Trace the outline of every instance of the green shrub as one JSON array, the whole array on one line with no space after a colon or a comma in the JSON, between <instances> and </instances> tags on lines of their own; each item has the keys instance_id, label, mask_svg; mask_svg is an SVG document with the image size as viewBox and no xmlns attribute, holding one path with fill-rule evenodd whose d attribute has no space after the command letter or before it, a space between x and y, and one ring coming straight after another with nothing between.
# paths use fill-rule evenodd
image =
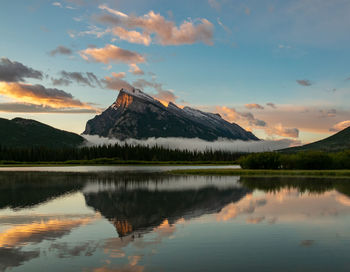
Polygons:
<instances>
[{"instance_id":1,"label":"green shrub","mask_svg":"<svg viewBox=\"0 0 350 272\"><path fill-rule=\"evenodd\" d=\"M277 169L281 168L281 156L279 153L273 152L267 152L263 153L256 153L241 157L238 162L243 169Z\"/></svg>"}]
</instances>

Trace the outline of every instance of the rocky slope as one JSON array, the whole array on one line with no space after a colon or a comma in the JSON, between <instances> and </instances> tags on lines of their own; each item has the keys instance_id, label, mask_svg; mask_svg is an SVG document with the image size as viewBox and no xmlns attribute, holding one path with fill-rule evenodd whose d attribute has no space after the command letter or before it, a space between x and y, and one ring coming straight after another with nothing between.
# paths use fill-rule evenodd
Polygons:
<instances>
[{"instance_id":1,"label":"rocky slope","mask_svg":"<svg viewBox=\"0 0 350 272\"><path fill-rule=\"evenodd\" d=\"M117 100L107 109L101 114L96 116L87 122L85 131L82 134L97 135L105 137L116 138L123 140L129 138L140 139L144 139L152 137L173 137L196 138L212 141L221 138L245 140L259 140L252 133L246 131L238 125L222 119L220 115L201 111L188 107L182 109L170 102L167 108L157 100L137 89L130 91L122 89L119 94Z\"/></svg>"}]
</instances>

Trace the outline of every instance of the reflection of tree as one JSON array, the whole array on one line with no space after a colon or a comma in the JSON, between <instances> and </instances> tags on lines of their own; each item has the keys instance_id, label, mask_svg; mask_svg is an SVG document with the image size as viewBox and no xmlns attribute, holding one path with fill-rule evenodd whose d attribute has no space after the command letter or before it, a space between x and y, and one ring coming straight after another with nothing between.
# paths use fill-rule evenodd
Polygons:
<instances>
[{"instance_id":1,"label":"reflection of tree","mask_svg":"<svg viewBox=\"0 0 350 272\"><path fill-rule=\"evenodd\" d=\"M84 180L76 174L58 173L32 172L5 172L0 174L0 208L10 207L15 209L29 207L36 205L68 193L76 191L82 188Z\"/></svg>"},{"instance_id":2,"label":"reflection of tree","mask_svg":"<svg viewBox=\"0 0 350 272\"><path fill-rule=\"evenodd\" d=\"M350 180L339 178L341 179L331 178L316 178L288 177L241 177L239 182L245 187L251 190L261 190L265 192L278 192L284 189L297 189L300 193L307 192L318 194L322 194L328 191L335 190L348 196L350 196Z\"/></svg>"},{"instance_id":3,"label":"reflection of tree","mask_svg":"<svg viewBox=\"0 0 350 272\"><path fill-rule=\"evenodd\" d=\"M167 191L148 190L144 187L131 190L102 191L95 193L84 193L86 204L92 207L112 222L115 226L120 236L124 236L136 231L144 231L159 225L167 218L170 224L183 217L189 218L207 214L219 212L224 206L232 202L236 202L246 195L249 191L243 188L233 188L219 189L214 186L204 187L205 188ZM173 176L173 183L177 179Z\"/></svg>"}]
</instances>

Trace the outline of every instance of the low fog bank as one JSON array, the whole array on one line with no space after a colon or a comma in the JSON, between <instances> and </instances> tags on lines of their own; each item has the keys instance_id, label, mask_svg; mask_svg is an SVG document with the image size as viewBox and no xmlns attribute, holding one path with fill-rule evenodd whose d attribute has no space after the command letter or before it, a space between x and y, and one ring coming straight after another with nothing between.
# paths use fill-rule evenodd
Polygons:
<instances>
[{"instance_id":1,"label":"low fog bank","mask_svg":"<svg viewBox=\"0 0 350 272\"><path fill-rule=\"evenodd\" d=\"M206 150L240 152L257 152L272 151L290 147L296 145L300 145L300 141L297 141L288 139L272 140L250 141L219 139L217 141L211 142L196 138L149 138L145 140L129 139L122 141L121 140L101 137L94 135L82 135L87 141L86 146L99 146L113 144L111 145L117 144L122 145L126 144L133 145L142 145L152 147L156 145L171 149L188 150L195 150L202 151Z\"/></svg>"}]
</instances>

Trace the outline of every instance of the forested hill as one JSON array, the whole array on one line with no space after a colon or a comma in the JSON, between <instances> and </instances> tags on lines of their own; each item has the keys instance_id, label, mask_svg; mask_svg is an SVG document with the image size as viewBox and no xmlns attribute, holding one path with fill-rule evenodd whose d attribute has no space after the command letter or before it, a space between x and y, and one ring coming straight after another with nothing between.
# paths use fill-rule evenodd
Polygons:
<instances>
[{"instance_id":1,"label":"forested hill","mask_svg":"<svg viewBox=\"0 0 350 272\"><path fill-rule=\"evenodd\" d=\"M13 147L37 147L41 146L58 148L63 147L76 147L80 145L84 142L84 138L79 135L69 132L57 129L37 121L32 120L28 119L16 118L11 120L0 118L0 146Z\"/></svg>"},{"instance_id":2,"label":"forested hill","mask_svg":"<svg viewBox=\"0 0 350 272\"><path fill-rule=\"evenodd\" d=\"M289 148L280 151L285 152L289 152L310 151L315 151L336 152L350 149L350 127L347 128L325 139L316 142L301 146Z\"/></svg>"}]
</instances>

